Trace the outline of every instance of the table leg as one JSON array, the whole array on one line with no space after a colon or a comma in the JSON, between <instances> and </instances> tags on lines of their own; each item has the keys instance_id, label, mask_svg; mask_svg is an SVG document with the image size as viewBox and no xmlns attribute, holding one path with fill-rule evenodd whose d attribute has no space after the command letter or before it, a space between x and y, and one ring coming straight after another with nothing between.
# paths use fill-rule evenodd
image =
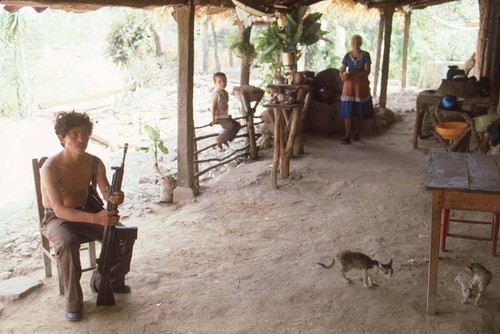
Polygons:
<instances>
[{"instance_id":1,"label":"table leg","mask_svg":"<svg viewBox=\"0 0 500 334\"><path fill-rule=\"evenodd\" d=\"M277 174L279 162L280 154L280 139L281 117L281 112L279 108L274 108L274 114L275 118L274 123L274 145L273 164L271 176L272 180L272 186L275 190L278 188L277 181Z\"/></svg>"},{"instance_id":2,"label":"table leg","mask_svg":"<svg viewBox=\"0 0 500 334\"><path fill-rule=\"evenodd\" d=\"M500 213L495 213L493 214L492 233L492 244L493 242L492 249L492 255L495 256L496 256L497 245L498 241L498 237L500 221Z\"/></svg>"},{"instance_id":3,"label":"table leg","mask_svg":"<svg viewBox=\"0 0 500 334\"><path fill-rule=\"evenodd\" d=\"M440 240L441 221L442 211L442 191L433 191L432 215L430 248L429 265L428 280L427 303L427 314L431 315L436 313L436 305L438 277L439 246Z\"/></svg>"},{"instance_id":4,"label":"table leg","mask_svg":"<svg viewBox=\"0 0 500 334\"><path fill-rule=\"evenodd\" d=\"M281 178L285 180L288 176L285 179L285 172L286 172L284 168L285 161L285 157L286 139L285 130L287 126L285 123L284 116L284 111L285 110L281 109L281 119L279 133L280 151L279 156L280 154L280 162L279 160L280 166L280 170Z\"/></svg>"},{"instance_id":5,"label":"table leg","mask_svg":"<svg viewBox=\"0 0 500 334\"><path fill-rule=\"evenodd\" d=\"M304 100L304 104L299 118L298 125L296 141L296 143L294 147L294 154L296 155L300 154L304 154L304 140L303 129L304 125L310 106L312 99L312 95L309 91L307 93Z\"/></svg>"},{"instance_id":6,"label":"table leg","mask_svg":"<svg viewBox=\"0 0 500 334\"><path fill-rule=\"evenodd\" d=\"M299 116L299 108L294 108L292 112L291 119L291 124L289 136L286 144L284 152L285 152L284 157L282 163L282 169L281 173L283 179L287 179L290 174L290 161L293 154L293 148L297 131L297 127Z\"/></svg>"}]
</instances>

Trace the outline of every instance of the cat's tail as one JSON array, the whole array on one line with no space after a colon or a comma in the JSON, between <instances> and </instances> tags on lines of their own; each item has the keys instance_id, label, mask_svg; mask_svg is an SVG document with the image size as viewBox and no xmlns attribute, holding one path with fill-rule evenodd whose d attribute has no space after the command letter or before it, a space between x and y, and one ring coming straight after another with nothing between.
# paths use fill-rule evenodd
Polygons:
<instances>
[{"instance_id":1,"label":"cat's tail","mask_svg":"<svg viewBox=\"0 0 500 334\"><path fill-rule=\"evenodd\" d=\"M335 258L334 256L332 263L330 265L326 265L322 263L316 263L319 265L327 269L329 269L333 267L335 263Z\"/></svg>"}]
</instances>

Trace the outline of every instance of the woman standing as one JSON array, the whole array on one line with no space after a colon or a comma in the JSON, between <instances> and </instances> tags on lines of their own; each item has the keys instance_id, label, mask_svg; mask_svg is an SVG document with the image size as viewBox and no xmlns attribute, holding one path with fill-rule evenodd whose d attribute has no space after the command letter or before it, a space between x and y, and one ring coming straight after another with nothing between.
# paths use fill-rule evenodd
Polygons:
<instances>
[{"instance_id":1,"label":"woman standing","mask_svg":"<svg viewBox=\"0 0 500 334\"><path fill-rule=\"evenodd\" d=\"M368 52L361 50L361 46L363 41L361 36L355 34L351 40L352 51L348 52L343 58L340 73L341 78L344 83L341 99L342 103L342 107L341 118L343 118L345 123L345 136L341 141L342 144L350 144L351 140L351 135L352 117L356 118L352 140L359 140L360 123L361 119L374 119L374 114L373 105L370 90L368 76L370 72L371 58Z\"/></svg>"}]
</instances>

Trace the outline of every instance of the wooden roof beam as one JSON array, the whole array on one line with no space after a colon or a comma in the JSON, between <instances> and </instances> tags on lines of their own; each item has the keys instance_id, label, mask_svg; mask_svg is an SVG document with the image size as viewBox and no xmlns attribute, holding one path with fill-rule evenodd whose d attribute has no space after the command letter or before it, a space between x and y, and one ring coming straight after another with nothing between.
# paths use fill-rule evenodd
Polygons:
<instances>
[{"instance_id":1,"label":"wooden roof beam","mask_svg":"<svg viewBox=\"0 0 500 334\"><path fill-rule=\"evenodd\" d=\"M426 7L431 6L437 5L454 1L459 1L457 0L425 0L421 1L417 0L404 0L400 1L396 1L396 7L401 11L405 11L400 9L406 6L409 6L411 10L416 9L422 9ZM387 1L370 1L367 8L376 8L381 9L385 8Z\"/></svg>"},{"instance_id":2,"label":"wooden roof beam","mask_svg":"<svg viewBox=\"0 0 500 334\"><path fill-rule=\"evenodd\" d=\"M129 0L55 0L0 0L0 4L4 5L11 9L25 7L44 8L59 9L71 11L90 11L99 9L103 7L111 6L122 7L128 7L142 9L151 9L164 6L178 6L187 5L188 1L186 0L145 0L143 1ZM196 0L194 5L201 6L234 8L233 3L229 0Z\"/></svg>"}]
</instances>

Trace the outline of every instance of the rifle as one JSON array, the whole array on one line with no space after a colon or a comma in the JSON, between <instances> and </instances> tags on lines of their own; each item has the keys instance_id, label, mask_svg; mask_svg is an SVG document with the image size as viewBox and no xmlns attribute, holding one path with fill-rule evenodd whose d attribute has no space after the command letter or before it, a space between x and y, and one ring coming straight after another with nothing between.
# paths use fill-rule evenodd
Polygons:
<instances>
[{"instance_id":1,"label":"rifle","mask_svg":"<svg viewBox=\"0 0 500 334\"><path fill-rule=\"evenodd\" d=\"M119 240L135 240L137 237L137 227L130 227L109 225L104 228L104 231L100 256L98 260L98 270L101 275L101 280L100 285L98 288L98 294L96 304L98 306L107 306L114 305L115 303L110 277L110 273L113 254L118 254ZM128 147L125 143L122 163L120 167L111 167L114 171L112 182L108 192L108 197L115 192L121 190L122 181L124 173L124 167L125 159ZM107 211L116 211L119 206L108 201L107 206Z\"/></svg>"}]
</instances>

